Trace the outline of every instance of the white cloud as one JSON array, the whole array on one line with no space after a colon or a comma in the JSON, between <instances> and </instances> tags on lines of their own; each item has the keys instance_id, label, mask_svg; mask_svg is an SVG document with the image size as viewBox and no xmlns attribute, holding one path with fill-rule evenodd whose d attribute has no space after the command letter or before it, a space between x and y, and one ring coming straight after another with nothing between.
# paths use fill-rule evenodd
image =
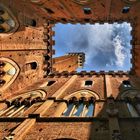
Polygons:
<instances>
[{"instance_id":1,"label":"white cloud","mask_svg":"<svg viewBox=\"0 0 140 140\"><path fill-rule=\"evenodd\" d=\"M126 22L122 24L113 23L115 24L110 24L106 23L101 25L99 24L91 25L87 24L85 25L87 26L78 24L75 26L76 25L71 25L67 28L63 28L64 32L63 37L64 37L63 42L60 43L60 46L62 46L63 50L67 50L63 54L70 52L84 52L86 56L86 66L91 67L92 70L103 69L107 71L110 70L125 69L129 67L130 53L128 53L131 47L130 42L131 39L130 32L133 28ZM59 42L59 39L62 34L60 34L57 39ZM57 36L57 32L56 30L56 34ZM58 50L60 50L59 46Z\"/></svg>"},{"instance_id":2,"label":"white cloud","mask_svg":"<svg viewBox=\"0 0 140 140\"><path fill-rule=\"evenodd\" d=\"M113 44L115 52L116 58L117 58L116 62L115 62L117 66L122 67L124 65L124 61L126 57L125 53L123 52L124 48L124 46L122 46L122 44L121 39L119 35L117 35L113 40Z\"/></svg>"}]
</instances>

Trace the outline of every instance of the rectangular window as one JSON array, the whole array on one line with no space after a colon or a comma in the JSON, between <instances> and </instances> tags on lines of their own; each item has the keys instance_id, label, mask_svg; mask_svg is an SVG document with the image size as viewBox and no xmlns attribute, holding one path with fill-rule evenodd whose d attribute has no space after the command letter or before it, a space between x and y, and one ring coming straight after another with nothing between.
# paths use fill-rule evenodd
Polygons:
<instances>
[{"instance_id":1,"label":"rectangular window","mask_svg":"<svg viewBox=\"0 0 140 140\"><path fill-rule=\"evenodd\" d=\"M87 14L91 14L91 8L85 7L87 8L83 8L84 13Z\"/></svg>"},{"instance_id":2,"label":"rectangular window","mask_svg":"<svg viewBox=\"0 0 140 140\"><path fill-rule=\"evenodd\" d=\"M124 7L122 11L122 13L128 13L130 9L130 7Z\"/></svg>"},{"instance_id":3,"label":"rectangular window","mask_svg":"<svg viewBox=\"0 0 140 140\"><path fill-rule=\"evenodd\" d=\"M85 80L85 86L88 87L92 86L93 82L91 80L87 80L86 82Z\"/></svg>"}]
</instances>

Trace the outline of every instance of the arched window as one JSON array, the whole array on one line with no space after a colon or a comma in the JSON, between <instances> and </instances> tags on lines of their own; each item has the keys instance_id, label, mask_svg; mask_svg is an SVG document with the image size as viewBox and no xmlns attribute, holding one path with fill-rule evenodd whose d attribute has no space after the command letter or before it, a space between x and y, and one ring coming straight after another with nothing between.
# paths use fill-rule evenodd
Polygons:
<instances>
[{"instance_id":1,"label":"arched window","mask_svg":"<svg viewBox=\"0 0 140 140\"><path fill-rule=\"evenodd\" d=\"M24 116L24 112L32 106L32 105L40 102L45 98L46 94L44 91L40 90L38 90L34 91L25 93L13 98L6 101L7 107L0 111L0 116L5 117L17 117Z\"/></svg>"},{"instance_id":2,"label":"arched window","mask_svg":"<svg viewBox=\"0 0 140 140\"><path fill-rule=\"evenodd\" d=\"M82 97L84 98L80 98L78 101L77 99L73 97L68 103L67 106L66 110L62 113L62 116L68 116L75 117L73 116L78 117L91 117L93 116L95 100L92 98L88 100L85 99L87 98Z\"/></svg>"},{"instance_id":3,"label":"arched window","mask_svg":"<svg viewBox=\"0 0 140 140\"><path fill-rule=\"evenodd\" d=\"M64 98L63 97L64 101L61 102L56 109L56 110L53 116L58 117L87 117L92 117L94 113L95 107L95 101L100 99L99 95L93 92L94 91L86 90L79 90L81 91L77 91L69 95Z\"/></svg>"},{"instance_id":4,"label":"arched window","mask_svg":"<svg viewBox=\"0 0 140 140\"><path fill-rule=\"evenodd\" d=\"M126 6L122 9L122 13L126 14L127 13L130 11L130 7L128 5L126 8Z\"/></svg>"}]
</instances>

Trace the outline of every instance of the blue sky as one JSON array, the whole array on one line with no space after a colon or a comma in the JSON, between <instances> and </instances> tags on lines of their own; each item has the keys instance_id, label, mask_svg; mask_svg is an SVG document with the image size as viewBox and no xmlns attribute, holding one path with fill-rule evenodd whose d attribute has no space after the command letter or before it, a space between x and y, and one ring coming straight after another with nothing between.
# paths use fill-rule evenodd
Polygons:
<instances>
[{"instance_id":1,"label":"blue sky","mask_svg":"<svg viewBox=\"0 0 140 140\"><path fill-rule=\"evenodd\" d=\"M87 71L93 70L98 71L103 70L107 71L112 70L116 71L118 70L122 70L126 71L130 70L131 66L130 60L131 58L130 49L133 47L130 45L130 41L132 38L130 33L132 29L131 25L125 22L121 24L113 23L115 24L107 24L109 23L101 24L92 24L94 25L88 24L83 25L79 24L56 24L53 30L55 30L55 34L54 39L56 43L54 47L56 54L52 57L56 57L64 55L67 53L72 52L84 52L85 54L85 63L83 69L78 69L78 71L86 70Z\"/></svg>"}]
</instances>

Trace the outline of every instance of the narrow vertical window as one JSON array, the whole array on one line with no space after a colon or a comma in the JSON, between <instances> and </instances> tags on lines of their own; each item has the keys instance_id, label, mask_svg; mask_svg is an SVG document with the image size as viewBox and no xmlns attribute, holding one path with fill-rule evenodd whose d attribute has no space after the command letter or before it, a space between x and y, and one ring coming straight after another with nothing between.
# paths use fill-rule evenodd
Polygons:
<instances>
[{"instance_id":1,"label":"narrow vertical window","mask_svg":"<svg viewBox=\"0 0 140 140\"><path fill-rule=\"evenodd\" d=\"M132 117L139 117L139 116L136 110L131 103L127 103L127 106L130 113Z\"/></svg>"},{"instance_id":2,"label":"narrow vertical window","mask_svg":"<svg viewBox=\"0 0 140 140\"><path fill-rule=\"evenodd\" d=\"M88 112L86 113L86 117L90 117L93 116L94 106L94 105L95 104L91 103L87 106Z\"/></svg>"},{"instance_id":3,"label":"narrow vertical window","mask_svg":"<svg viewBox=\"0 0 140 140\"><path fill-rule=\"evenodd\" d=\"M63 116L69 116L74 106L74 103L69 103L67 108L62 115Z\"/></svg>"},{"instance_id":4,"label":"narrow vertical window","mask_svg":"<svg viewBox=\"0 0 140 140\"><path fill-rule=\"evenodd\" d=\"M77 117L91 117L93 116L94 108L94 101L92 100L87 101L84 97L83 97L78 100L80 101L72 101L71 99L71 101L68 105L66 109L63 113L62 116Z\"/></svg>"},{"instance_id":5,"label":"narrow vertical window","mask_svg":"<svg viewBox=\"0 0 140 140\"><path fill-rule=\"evenodd\" d=\"M83 111L84 105L84 103L80 103L77 107L75 113L74 112L73 116L81 116L81 115Z\"/></svg>"}]
</instances>

